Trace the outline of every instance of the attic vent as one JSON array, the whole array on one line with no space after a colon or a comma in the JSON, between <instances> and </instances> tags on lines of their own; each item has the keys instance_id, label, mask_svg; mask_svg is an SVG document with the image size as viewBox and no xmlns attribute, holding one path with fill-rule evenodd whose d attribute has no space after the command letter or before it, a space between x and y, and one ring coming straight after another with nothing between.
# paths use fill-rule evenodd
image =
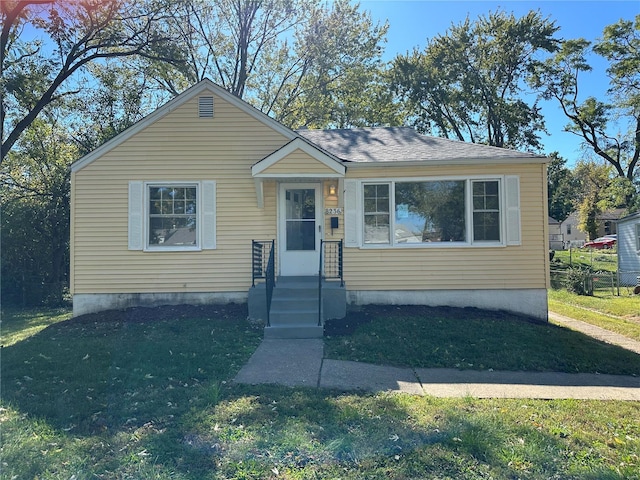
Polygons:
<instances>
[{"instance_id":1,"label":"attic vent","mask_svg":"<svg viewBox=\"0 0 640 480\"><path fill-rule=\"evenodd\" d=\"M207 96L205 97L199 97L199 118L213 118L214 114L213 96Z\"/></svg>"}]
</instances>

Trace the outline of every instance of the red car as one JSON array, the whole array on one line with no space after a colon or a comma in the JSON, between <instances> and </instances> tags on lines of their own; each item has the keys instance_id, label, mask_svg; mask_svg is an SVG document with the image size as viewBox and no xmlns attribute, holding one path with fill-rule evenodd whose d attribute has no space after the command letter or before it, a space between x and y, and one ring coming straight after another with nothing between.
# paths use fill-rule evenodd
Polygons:
<instances>
[{"instance_id":1,"label":"red car","mask_svg":"<svg viewBox=\"0 0 640 480\"><path fill-rule=\"evenodd\" d=\"M601 237L592 241L586 242L584 245L585 248L604 249L609 249L613 247L616 243L616 239L609 237Z\"/></svg>"}]
</instances>

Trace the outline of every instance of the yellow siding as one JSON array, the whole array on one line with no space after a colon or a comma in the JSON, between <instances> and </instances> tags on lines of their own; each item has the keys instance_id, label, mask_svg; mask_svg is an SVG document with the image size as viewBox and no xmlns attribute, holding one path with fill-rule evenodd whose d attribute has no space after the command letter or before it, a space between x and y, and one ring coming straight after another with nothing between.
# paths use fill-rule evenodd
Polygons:
<instances>
[{"instance_id":1,"label":"yellow siding","mask_svg":"<svg viewBox=\"0 0 640 480\"><path fill-rule=\"evenodd\" d=\"M324 213L324 240L333 241L344 240L344 233L343 214L328 214ZM335 208L340 207L337 194L333 196L329 195L329 185L335 185L337 190L339 189L337 180L330 180L323 183L324 208ZM338 217L339 227L332 231L330 221L330 217Z\"/></svg>"},{"instance_id":2,"label":"yellow siding","mask_svg":"<svg viewBox=\"0 0 640 480\"><path fill-rule=\"evenodd\" d=\"M382 170L371 168L353 168L347 171L347 178L361 179L413 177L490 175L520 175L522 245L517 246L497 247L463 247L435 248L429 247L397 248L345 248L345 279L349 290L411 290L434 289L499 289L548 288L548 254L546 250L546 170L543 164L521 166L486 166L418 167L386 167Z\"/></svg>"},{"instance_id":3,"label":"yellow siding","mask_svg":"<svg viewBox=\"0 0 640 480\"><path fill-rule=\"evenodd\" d=\"M251 240L276 238L276 191L274 182L264 182L264 209L258 208L250 166L287 143L288 139L216 96L215 100L215 118L199 119L197 97L186 103L74 174L72 249L72 287L74 293L182 292L245 291L251 283ZM217 182L217 249L198 252L145 252L128 250L128 184L129 180L188 181L213 180Z\"/></svg>"},{"instance_id":4,"label":"yellow siding","mask_svg":"<svg viewBox=\"0 0 640 480\"><path fill-rule=\"evenodd\" d=\"M280 160L276 163L263 171L261 175L280 175L289 176L293 174L317 174L322 175L335 174L335 171L306 153L298 149Z\"/></svg>"},{"instance_id":5,"label":"yellow siding","mask_svg":"<svg viewBox=\"0 0 640 480\"><path fill-rule=\"evenodd\" d=\"M197 98L192 99L72 175L72 250L71 282L73 293L229 292L246 290L251 282L251 239L269 240L277 237L277 181L264 181L264 208L258 208L251 166L289 142L287 138L216 96L214 119L198 119ZM389 249L345 248L345 273L348 290L480 289L507 288L545 288L548 282L548 256L546 250L546 194L545 165L487 166L348 168L347 178L397 178L401 177L487 174L520 176L522 245L497 248L425 248ZM216 207L217 249L198 252L145 252L128 250L128 184L130 180L161 181L217 181ZM333 171L301 151L296 151L268 169L266 173L289 174L293 173L326 174ZM344 239L344 215L324 214L325 240ZM336 180L323 181L324 208L342 207L337 198L328 198L328 186ZM333 215L339 217L339 228L331 232L330 219Z\"/></svg>"}]
</instances>

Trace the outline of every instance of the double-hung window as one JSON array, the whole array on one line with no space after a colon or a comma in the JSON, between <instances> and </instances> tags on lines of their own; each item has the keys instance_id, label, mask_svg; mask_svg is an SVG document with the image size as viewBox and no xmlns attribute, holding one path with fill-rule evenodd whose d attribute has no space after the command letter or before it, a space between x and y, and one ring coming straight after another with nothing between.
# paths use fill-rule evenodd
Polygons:
<instances>
[{"instance_id":1,"label":"double-hung window","mask_svg":"<svg viewBox=\"0 0 640 480\"><path fill-rule=\"evenodd\" d=\"M147 243L149 247L199 247L198 192L197 185L159 185L149 184L148 189L148 234Z\"/></svg>"},{"instance_id":2,"label":"double-hung window","mask_svg":"<svg viewBox=\"0 0 640 480\"><path fill-rule=\"evenodd\" d=\"M216 184L212 181L176 182L158 182L130 181L129 186L129 250L162 251L196 251L215 248L215 195Z\"/></svg>"},{"instance_id":3,"label":"double-hung window","mask_svg":"<svg viewBox=\"0 0 640 480\"><path fill-rule=\"evenodd\" d=\"M363 186L364 202L364 242L370 244L388 244L390 231L390 199L389 194L390 188L390 184L372 184Z\"/></svg>"},{"instance_id":4,"label":"double-hung window","mask_svg":"<svg viewBox=\"0 0 640 480\"><path fill-rule=\"evenodd\" d=\"M519 200L514 200L514 205L507 210L504 177L494 178L441 178L420 180L400 179L381 182L371 181L361 181L360 212L359 220L361 232L359 237L363 246L454 245L503 245L519 243ZM508 240L506 223L512 219L515 242ZM517 177L509 177L511 185L517 189ZM518 199L520 193L516 191L509 197Z\"/></svg>"},{"instance_id":5,"label":"double-hung window","mask_svg":"<svg viewBox=\"0 0 640 480\"><path fill-rule=\"evenodd\" d=\"M490 242L500 242L501 238L501 217L499 187L499 180L477 180L472 182L473 208L473 242L480 242L485 241Z\"/></svg>"}]
</instances>

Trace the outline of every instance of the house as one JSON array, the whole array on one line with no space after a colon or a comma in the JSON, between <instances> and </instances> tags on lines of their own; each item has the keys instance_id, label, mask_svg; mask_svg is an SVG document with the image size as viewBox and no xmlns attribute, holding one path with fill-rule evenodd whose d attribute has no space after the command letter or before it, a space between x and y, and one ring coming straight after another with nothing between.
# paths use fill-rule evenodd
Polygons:
<instances>
[{"instance_id":1,"label":"house","mask_svg":"<svg viewBox=\"0 0 640 480\"><path fill-rule=\"evenodd\" d=\"M548 219L549 245L549 249L554 250L564 250L564 240L561 228L562 224L563 223L549 216Z\"/></svg>"},{"instance_id":2,"label":"house","mask_svg":"<svg viewBox=\"0 0 640 480\"><path fill-rule=\"evenodd\" d=\"M629 286L640 285L640 211L617 220L617 228L618 268L620 281L621 285Z\"/></svg>"},{"instance_id":3,"label":"house","mask_svg":"<svg viewBox=\"0 0 640 480\"><path fill-rule=\"evenodd\" d=\"M572 212L561 224L561 231L566 247L582 247L588 238L586 233L578 229L579 220L577 212ZM625 210L620 208L605 211L596 216L597 228L597 232L596 237L600 237L617 233L616 226L616 221L624 214Z\"/></svg>"},{"instance_id":4,"label":"house","mask_svg":"<svg viewBox=\"0 0 640 480\"><path fill-rule=\"evenodd\" d=\"M579 220L578 219L578 212L572 212L566 219L561 222L561 233L566 248L571 247L582 247L587 240L587 234L578 229Z\"/></svg>"},{"instance_id":5,"label":"house","mask_svg":"<svg viewBox=\"0 0 640 480\"><path fill-rule=\"evenodd\" d=\"M71 281L74 315L136 305L249 302L250 316L263 318L275 309L279 317L268 324L296 323L303 317L320 329L323 319L343 316L347 305L376 304L413 304L467 306L516 312L542 319L547 319L548 258L547 253L546 158L505 149L423 136L408 128L374 128L347 130L290 130L208 80L203 80L71 166ZM293 308L290 304L303 298L307 304ZM320 267L326 280L318 283Z\"/></svg>"}]
</instances>

